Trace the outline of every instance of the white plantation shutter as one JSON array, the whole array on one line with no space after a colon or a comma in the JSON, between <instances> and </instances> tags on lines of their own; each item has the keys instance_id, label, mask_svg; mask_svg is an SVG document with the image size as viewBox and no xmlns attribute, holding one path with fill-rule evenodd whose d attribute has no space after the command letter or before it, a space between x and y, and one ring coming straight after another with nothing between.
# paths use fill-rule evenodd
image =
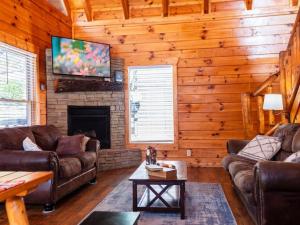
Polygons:
<instances>
[{"instance_id":1,"label":"white plantation shutter","mask_svg":"<svg viewBox=\"0 0 300 225\"><path fill-rule=\"evenodd\" d=\"M162 65L160 66L129 67L128 75L129 83L129 102L130 136L130 142L144 142L167 143L174 143L174 132L173 87L173 67L168 65Z\"/></svg>"},{"instance_id":2,"label":"white plantation shutter","mask_svg":"<svg viewBox=\"0 0 300 225\"><path fill-rule=\"evenodd\" d=\"M34 54L0 42L0 127L5 127L22 126L34 124L34 109L35 89L36 67L36 55Z\"/></svg>"}]
</instances>

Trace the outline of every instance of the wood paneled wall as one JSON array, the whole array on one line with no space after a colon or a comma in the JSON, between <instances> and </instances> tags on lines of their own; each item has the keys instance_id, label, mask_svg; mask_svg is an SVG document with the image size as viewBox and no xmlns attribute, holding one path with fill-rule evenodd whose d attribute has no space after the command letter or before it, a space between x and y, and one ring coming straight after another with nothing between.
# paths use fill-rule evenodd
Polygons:
<instances>
[{"instance_id":1,"label":"wood paneled wall","mask_svg":"<svg viewBox=\"0 0 300 225\"><path fill-rule=\"evenodd\" d=\"M46 0L0 0L0 41L38 54L38 81L46 84L45 65L45 49L51 47L51 35L56 35L70 37L72 33L71 20L60 12L48 4ZM39 83L37 86L39 93L39 104L38 104L41 117L40 118L42 124L46 124L46 100L45 91L39 91Z\"/></svg>"},{"instance_id":2,"label":"wood paneled wall","mask_svg":"<svg viewBox=\"0 0 300 225\"><path fill-rule=\"evenodd\" d=\"M289 117L289 122L296 123L300 123L300 92L299 88L300 82L300 10L297 16L296 21L293 27L292 33L286 50L280 53L280 84L281 92L283 95L285 109L286 113Z\"/></svg>"},{"instance_id":3,"label":"wood paneled wall","mask_svg":"<svg viewBox=\"0 0 300 225\"><path fill-rule=\"evenodd\" d=\"M125 65L140 64L148 65L153 60L165 59L171 57L178 57L178 77L177 81L178 103L178 119L179 137L177 150L161 151L159 156L171 159L184 159L194 166L219 166L221 159L226 153L226 141L231 138L244 139L240 93L252 91L271 74L278 72L279 52L286 49L296 15L296 8L290 8L288 1L267 0L269 1L253 1L260 6L253 6L253 10L247 11L240 9L240 1L230 1L230 6L234 8L236 2L238 10L226 11L204 15L184 15L165 18L157 17L137 18L124 21L120 19L87 22L79 21L74 23L74 34L75 38L111 44L112 56L125 58ZM186 149L192 149L192 157L186 157ZM279 87L274 86L274 90L279 92ZM230 7L224 3L224 7ZM257 108L256 103L253 108Z\"/></svg>"}]
</instances>

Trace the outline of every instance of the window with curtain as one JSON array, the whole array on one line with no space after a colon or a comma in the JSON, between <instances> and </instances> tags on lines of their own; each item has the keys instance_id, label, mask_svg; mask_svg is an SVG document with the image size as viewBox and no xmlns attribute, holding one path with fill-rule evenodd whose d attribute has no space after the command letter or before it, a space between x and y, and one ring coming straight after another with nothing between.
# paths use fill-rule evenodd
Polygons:
<instances>
[{"instance_id":1,"label":"window with curtain","mask_svg":"<svg viewBox=\"0 0 300 225\"><path fill-rule=\"evenodd\" d=\"M0 127L4 127L25 126L34 124L34 106L35 92L36 64L36 55L34 54L0 42Z\"/></svg>"},{"instance_id":2,"label":"window with curtain","mask_svg":"<svg viewBox=\"0 0 300 225\"><path fill-rule=\"evenodd\" d=\"M153 66L131 67L128 68L129 94L129 137L131 143L141 142L146 143L174 143L174 119L173 96L173 66L167 65L162 65L158 66Z\"/></svg>"}]
</instances>

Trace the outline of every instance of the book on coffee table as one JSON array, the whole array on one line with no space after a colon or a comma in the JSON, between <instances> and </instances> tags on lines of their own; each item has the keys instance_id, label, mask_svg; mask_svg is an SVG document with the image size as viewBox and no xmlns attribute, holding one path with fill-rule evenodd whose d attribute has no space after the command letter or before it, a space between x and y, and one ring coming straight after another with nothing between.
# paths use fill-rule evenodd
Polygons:
<instances>
[{"instance_id":1,"label":"book on coffee table","mask_svg":"<svg viewBox=\"0 0 300 225\"><path fill-rule=\"evenodd\" d=\"M158 165L146 165L145 168L149 171L159 171L163 170L163 167L162 167Z\"/></svg>"},{"instance_id":2,"label":"book on coffee table","mask_svg":"<svg viewBox=\"0 0 300 225\"><path fill-rule=\"evenodd\" d=\"M169 179L173 179L177 178L177 170L172 168L162 168L162 170L156 171L152 171L148 170L148 174L149 176L162 178Z\"/></svg>"}]
</instances>

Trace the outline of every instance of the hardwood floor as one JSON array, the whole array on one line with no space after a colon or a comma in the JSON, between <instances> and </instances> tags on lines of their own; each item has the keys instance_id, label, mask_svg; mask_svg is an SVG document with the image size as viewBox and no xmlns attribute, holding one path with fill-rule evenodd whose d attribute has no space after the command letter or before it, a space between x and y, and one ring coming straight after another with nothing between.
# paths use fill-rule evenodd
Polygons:
<instances>
[{"instance_id":1,"label":"hardwood floor","mask_svg":"<svg viewBox=\"0 0 300 225\"><path fill-rule=\"evenodd\" d=\"M65 198L57 204L57 207L55 212L48 214L43 214L40 206L28 206L27 209L31 225L76 225L83 218L121 181L128 178L135 168L128 169L121 169L99 173L97 185L86 185L77 191ZM231 185L230 179L226 172L221 168L188 168L188 180L196 182L217 183L221 183L226 196L235 217L238 225L254 225L241 202L240 202ZM0 225L7 224L6 214L2 206L0 214Z\"/></svg>"}]
</instances>

